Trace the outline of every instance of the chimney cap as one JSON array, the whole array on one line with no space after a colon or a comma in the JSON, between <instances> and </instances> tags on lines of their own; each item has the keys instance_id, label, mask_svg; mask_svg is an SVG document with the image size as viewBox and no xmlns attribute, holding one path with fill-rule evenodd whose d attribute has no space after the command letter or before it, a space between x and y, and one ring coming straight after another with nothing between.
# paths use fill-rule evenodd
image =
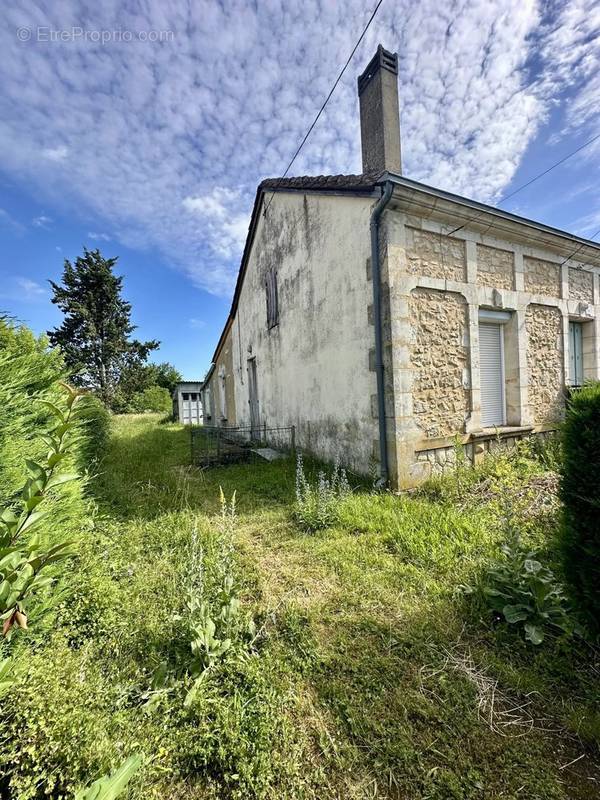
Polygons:
<instances>
[{"instance_id":1,"label":"chimney cap","mask_svg":"<svg viewBox=\"0 0 600 800\"><path fill-rule=\"evenodd\" d=\"M397 53L393 53L385 49L379 43L376 53L363 72L358 78L358 91L360 95L364 90L379 69L384 69L398 76L398 57Z\"/></svg>"}]
</instances>

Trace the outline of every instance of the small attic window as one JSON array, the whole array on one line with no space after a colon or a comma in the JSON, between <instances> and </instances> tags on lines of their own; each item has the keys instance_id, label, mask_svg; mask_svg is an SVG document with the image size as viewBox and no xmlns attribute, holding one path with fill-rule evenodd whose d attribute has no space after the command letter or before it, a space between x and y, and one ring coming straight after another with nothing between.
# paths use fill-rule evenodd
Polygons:
<instances>
[{"instance_id":1,"label":"small attic window","mask_svg":"<svg viewBox=\"0 0 600 800\"><path fill-rule=\"evenodd\" d=\"M279 316L278 301L277 274L276 268L271 268L267 273L265 278L266 296L267 320L267 327L270 329L278 325L278 314Z\"/></svg>"}]
</instances>

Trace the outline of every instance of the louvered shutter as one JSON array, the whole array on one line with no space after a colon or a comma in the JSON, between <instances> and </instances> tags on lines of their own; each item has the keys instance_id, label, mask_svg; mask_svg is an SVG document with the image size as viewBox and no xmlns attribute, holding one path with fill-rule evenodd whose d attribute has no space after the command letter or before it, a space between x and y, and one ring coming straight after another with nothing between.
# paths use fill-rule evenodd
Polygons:
<instances>
[{"instance_id":1,"label":"louvered shutter","mask_svg":"<svg viewBox=\"0 0 600 800\"><path fill-rule=\"evenodd\" d=\"M503 352L503 330L500 324L479 323L480 370L481 400L481 419L482 427L490 427L505 425L505 402Z\"/></svg>"}]
</instances>

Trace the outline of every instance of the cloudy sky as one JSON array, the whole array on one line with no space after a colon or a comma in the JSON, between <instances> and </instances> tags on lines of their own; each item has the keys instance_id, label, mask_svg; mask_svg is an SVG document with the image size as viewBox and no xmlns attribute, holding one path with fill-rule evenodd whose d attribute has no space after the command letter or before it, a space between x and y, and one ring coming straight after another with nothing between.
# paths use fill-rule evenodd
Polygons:
<instances>
[{"instance_id":1,"label":"cloudy sky","mask_svg":"<svg viewBox=\"0 0 600 800\"><path fill-rule=\"evenodd\" d=\"M64 257L72 259L86 247L99 247L105 255L117 256L140 336L163 341L158 358L172 360L189 378L203 375L228 309L256 185L263 177L281 174L354 45L375 4L375 0L338 2L158 0L13 0L3 5L0 33L0 307L41 332L59 320L49 301L47 278L58 279ZM595 0L535 3L531 0L472 0L464 2L386 0L291 174L360 172L356 79L379 43L399 53L403 170L411 178L492 203L600 132L600 4ZM600 140L503 205L507 209L590 237L600 226Z\"/></svg>"}]
</instances>

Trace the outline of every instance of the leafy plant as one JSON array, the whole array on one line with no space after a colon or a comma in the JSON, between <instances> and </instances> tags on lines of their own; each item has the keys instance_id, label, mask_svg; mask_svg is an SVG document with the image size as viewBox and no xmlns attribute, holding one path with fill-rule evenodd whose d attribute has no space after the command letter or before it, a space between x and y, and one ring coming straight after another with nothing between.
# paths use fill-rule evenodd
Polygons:
<instances>
[{"instance_id":1,"label":"leafy plant","mask_svg":"<svg viewBox=\"0 0 600 800\"><path fill-rule=\"evenodd\" d=\"M568 633L573 632L573 625L567 612L566 600L562 587L557 581L551 569L543 565L537 556L536 552L523 547L518 536L514 536L500 547L504 557L489 569L484 580L483 592L491 609L509 624L516 625L523 628L526 639L535 645L541 645L548 627L554 627Z\"/></svg>"},{"instance_id":2,"label":"leafy plant","mask_svg":"<svg viewBox=\"0 0 600 800\"><path fill-rule=\"evenodd\" d=\"M123 792L127 785L139 768L142 762L142 755L134 755L128 759L115 771L112 774L104 776L93 783L89 787L81 789L75 793L74 800L114 800Z\"/></svg>"},{"instance_id":3,"label":"leafy plant","mask_svg":"<svg viewBox=\"0 0 600 800\"><path fill-rule=\"evenodd\" d=\"M574 392L568 405L564 427L564 462L562 472L561 493L564 504L564 521L562 535L565 569L573 594L581 608L587 613L590 624L600 630L600 381L589 384Z\"/></svg>"},{"instance_id":4,"label":"leafy plant","mask_svg":"<svg viewBox=\"0 0 600 800\"><path fill-rule=\"evenodd\" d=\"M233 536L236 522L235 491L229 503L220 488L221 510L217 532L210 539L210 553L202 546L197 528L193 530L190 545L188 575L184 615L176 617L176 621L182 622L186 653L183 671L193 678L193 684L185 699L186 707L192 703L207 673L232 650L236 636L241 641L241 632L237 624L240 610L240 602L233 572ZM160 692L169 680L167 665L162 663L155 675L154 685ZM245 633L253 634L253 623L250 622Z\"/></svg>"},{"instance_id":5,"label":"leafy plant","mask_svg":"<svg viewBox=\"0 0 600 800\"><path fill-rule=\"evenodd\" d=\"M299 524L308 531L315 531L333 525L338 521L340 501L350 494L350 486L344 469L340 468L339 462L336 462L330 475L326 475L324 471L319 471L315 485L311 485L305 474L302 456L299 452L297 457L295 490L296 500L293 512L294 517Z\"/></svg>"},{"instance_id":6,"label":"leafy plant","mask_svg":"<svg viewBox=\"0 0 600 800\"><path fill-rule=\"evenodd\" d=\"M10 657L6 657L0 660L0 700L10 692L14 683L14 677L15 679L13 661Z\"/></svg>"},{"instance_id":7,"label":"leafy plant","mask_svg":"<svg viewBox=\"0 0 600 800\"><path fill-rule=\"evenodd\" d=\"M73 430L76 426L77 412L76 407L80 398L76 391L63 384L67 394L66 411L61 410L57 405L47 400L41 401L54 417L57 423L42 437L49 450L42 464L27 458L26 465L29 476L20 493L20 513L18 508L6 508L0 516L0 617L3 621L2 634L6 637L11 635L15 627L27 628L26 599L34 591L50 584L53 578L41 574L51 565L73 555L73 541L63 541L46 549L36 528L49 512L38 509L50 491L78 477L76 473L60 473L57 468L68 455Z\"/></svg>"}]
</instances>

